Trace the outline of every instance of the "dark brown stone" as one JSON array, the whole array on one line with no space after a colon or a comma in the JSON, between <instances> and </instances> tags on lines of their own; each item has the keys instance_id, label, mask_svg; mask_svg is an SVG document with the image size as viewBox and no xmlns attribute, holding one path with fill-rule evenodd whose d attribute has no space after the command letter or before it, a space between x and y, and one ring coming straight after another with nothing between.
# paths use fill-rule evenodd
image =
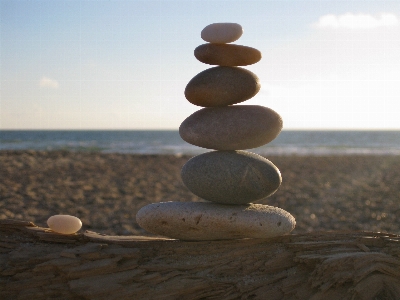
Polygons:
<instances>
[{"instance_id":1,"label":"dark brown stone","mask_svg":"<svg viewBox=\"0 0 400 300\"><path fill-rule=\"evenodd\" d=\"M201 72L191 79L185 90L185 96L189 102L195 105L206 107L225 106L245 101L256 95L259 91L261 86L258 77L253 73L245 69L237 67L220 67L213 67Z\"/></svg>"},{"instance_id":2,"label":"dark brown stone","mask_svg":"<svg viewBox=\"0 0 400 300\"><path fill-rule=\"evenodd\" d=\"M256 63L260 60L262 56L260 51L254 48L249 47L240 45L230 44L221 44L209 43L198 46L194 51L194 56L201 62L212 65L229 66L243 66L250 65Z\"/></svg>"}]
</instances>

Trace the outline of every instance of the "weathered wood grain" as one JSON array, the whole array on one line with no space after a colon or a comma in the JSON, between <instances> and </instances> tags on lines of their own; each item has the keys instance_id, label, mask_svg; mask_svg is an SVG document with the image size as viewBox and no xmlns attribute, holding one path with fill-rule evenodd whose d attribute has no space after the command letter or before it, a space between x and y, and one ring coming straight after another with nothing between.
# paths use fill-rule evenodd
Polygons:
<instances>
[{"instance_id":1,"label":"weathered wood grain","mask_svg":"<svg viewBox=\"0 0 400 300\"><path fill-rule=\"evenodd\" d=\"M106 236L92 232L88 232L71 235L61 235L36 226L30 222L11 220L0 220L0 299L221 299L400 299L400 236L392 234L367 232L316 232L299 235L290 235L269 239L248 239L224 241L192 242L136 236Z\"/></svg>"}]
</instances>

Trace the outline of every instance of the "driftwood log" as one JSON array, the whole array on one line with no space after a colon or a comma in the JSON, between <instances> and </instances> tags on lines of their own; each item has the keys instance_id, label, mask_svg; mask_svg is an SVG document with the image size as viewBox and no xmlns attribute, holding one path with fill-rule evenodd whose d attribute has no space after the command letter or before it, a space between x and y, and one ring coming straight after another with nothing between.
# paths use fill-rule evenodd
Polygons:
<instances>
[{"instance_id":1,"label":"driftwood log","mask_svg":"<svg viewBox=\"0 0 400 300\"><path fill-rule=\"evenodd\" d=\"M61 235L27 222L12 220L0 220L0 299L204 299L400 299L400 235L366 232L318 232L267 239L248 239L224 241L191 242L135 236L106 236L91 232L72 235Z\"/></svg>"}]
</instances>

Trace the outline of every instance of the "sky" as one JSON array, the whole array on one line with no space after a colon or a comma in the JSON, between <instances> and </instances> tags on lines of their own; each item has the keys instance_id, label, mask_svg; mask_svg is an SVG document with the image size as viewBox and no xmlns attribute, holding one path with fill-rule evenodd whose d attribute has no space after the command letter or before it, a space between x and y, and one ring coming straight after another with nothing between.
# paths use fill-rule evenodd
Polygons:
<instances>
[{"instance_id":1,"label":"sky","mask_svg":"<svg viewBox=\"0 0 400 300\"><path fill-rule=\"evenodd\" d=\"M234 43L259 49L263 56L260 62L246 67L260 78L261 90L256 96L241 104L266 106L278 112L283 118L284 129L291 130L400 130L400 1L370 0L200 0L99 0L95 1L79 0L0 0L0 129L78 129L177 130L182 121L201 107L192 105L185 99L184 90L188 82L198 73L212 66L201 63L193 55L194 48L205 43L200 36L201 30L210 23L232 22L241 24L245 33Z\"/></svg>"}]
</instances>

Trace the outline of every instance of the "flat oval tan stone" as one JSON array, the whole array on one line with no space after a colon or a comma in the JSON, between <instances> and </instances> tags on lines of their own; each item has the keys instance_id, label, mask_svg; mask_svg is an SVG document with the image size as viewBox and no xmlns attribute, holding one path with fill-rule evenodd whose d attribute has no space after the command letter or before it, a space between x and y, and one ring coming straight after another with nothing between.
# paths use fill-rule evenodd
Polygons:
<instances>
[{"instance_id":1,"label":"flat oval tan stone","mask_svg":"<svg viewBox=\"0 0 400 300\"><path fill-rule=\"evenodd\" d=\"M136 215L136 221L145 230L152 233L178 239L187 240L219 240L249 238L267 238L279 236L290 233L295 227L295 218L289 213L281 208L258 204L242 205L226 205L214 203L196 202L163 202L150 204L141 208Z\"/></svg>"},{"instance_id":2,"label":"flat oval tan stone","mask_svg":"<svg viewBox=\"0 0 400 300\"><path fill-rule=\"evenodd\" d=\"M201 38L207 42L216 43L228 43L233 42L240 38L243 33L242 25L235 23L214 23L206 26L201 32Z\"/></svg>"},{"instance_id":3,"label":"flat oval tan stone","mask_svg":"<svg viewBox=\"0 0 400 300\"><path fill-rule=\"evenodd\" d=\"M179 129L180 136L187 142L194 145L205 148L219 150L236 150L249 149L259 147L270 142L277 137L281 130L283 122L279 114L267 107L252 105L235 105L223 107L209 107L198 110L182 122Z\"/></svg>"},{"instance_id":4,"label":"flat oval tan stone","mask_svg":"<svg viewBox=\"0 0 400 300\"><path fill-rule=\"evenodd\" d=\"M192 104L205 107L225 106L242 102L251 98L259 92L261 86L258 77L250 71L239 67L228 67L218 66L202 71L190 80L185 89L185 97Z\"/></svg>"},{"instance_id":5,"label":"flat oval tan stone","mask_svg":"<svg viewBox=\"0 0 400 300\"><path fill-rule=\"evenodd\" d=\"M211 43L198 46L194 51L195 57L201 62L212 65L229 66L243 66L250 65L256 63L261 60L262 55L260 51L254 48L240 45L228 44L218 44Z\"/></svg>"},{"instance_id":6,"label":"flat oval tan stone","mask_svg":"<svg viewBox=\"0 0 400 300\"><path fill-rule=\"evenodd\" d=\"M282 181L280 171L272 162L265 158L254 153L238 150L240 151L213 151L198 155L188 160L181 170L181 178L186 187L194 194L206 200L226 204L247 204L271 196L279 187Z\"/></svg>"}]
</instances>

